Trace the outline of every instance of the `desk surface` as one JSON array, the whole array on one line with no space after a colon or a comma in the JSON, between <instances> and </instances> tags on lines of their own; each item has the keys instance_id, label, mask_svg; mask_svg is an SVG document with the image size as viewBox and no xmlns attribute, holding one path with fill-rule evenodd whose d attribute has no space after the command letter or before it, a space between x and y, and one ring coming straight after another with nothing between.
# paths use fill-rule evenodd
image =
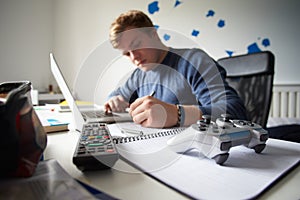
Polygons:
<instances>
[{"instance_id":1,"label":"desk surface","mask_svg":"<svg viewBox=\"0 0 300 200\"><path fill-rule=\"evenodd\" d=\"M108 194L121 199L154 199L158 198L163 199L187 199L187 197L179 193L160 182L137 170L121 160L117 161L117 169L122 169L122 171L113 169L98 171L82 172L76 168L76 167L72 162L72 157L75 150L79 134L77 131L69 131L67 132L61 132L48 134L48 143L44 155L45 159L56 159L69 174L75 178L80 180ZM300 168L299 166L292 171L261 196L260 199L299 199L300 195L299 184L300 186Z\"/></svg>"}]
</instances>

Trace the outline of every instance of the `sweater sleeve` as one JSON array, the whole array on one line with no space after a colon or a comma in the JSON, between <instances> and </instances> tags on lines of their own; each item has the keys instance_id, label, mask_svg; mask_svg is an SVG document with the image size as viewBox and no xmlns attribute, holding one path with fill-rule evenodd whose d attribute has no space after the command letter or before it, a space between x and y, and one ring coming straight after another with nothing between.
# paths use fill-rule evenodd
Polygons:
<instances>
[{"instance_id":1,"label":"sweater sleeve","mask_svg":"<svg viewBox=\"0 0 300 200\"><path fill-rule=\"evenodd\" d=\"M110 97L121 95L124 99L126 101L130 103L134 102L138 97L137 92L137 78L140 70L138 69L136 69L122 86L118 87L117 89L113 91L109 94L108 99L112 98Z\"/></svg>"},{"instance_id":2,"label":"sweater sleeve","mask_svg":"<svg viewBox=\"0 0 300 200\"><path fill-rule=\"evenodd\" d=\"M226 76L226 71L220 66L210 57L203 51L198 49L193 50L189 51L183 55L181 60L179 66L182 66L181 73L183 73L191 87L193 92L197 99L199 108L204 115L210 115L214 117L218 117L222 114L230 114L233 118L238 119L247 119L246 110L244 105L242 101L239 97L235 90L231 87L228 84L225 80Z\"/></svg>"}]
</instances>

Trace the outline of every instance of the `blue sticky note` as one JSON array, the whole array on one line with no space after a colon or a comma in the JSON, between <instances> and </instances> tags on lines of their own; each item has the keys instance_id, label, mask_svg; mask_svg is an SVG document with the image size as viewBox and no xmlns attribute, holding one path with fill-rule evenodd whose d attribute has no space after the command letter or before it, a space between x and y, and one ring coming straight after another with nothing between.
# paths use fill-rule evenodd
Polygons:
<instances>
[{"instance_id":1,"label":"blue sticky note","mask_svg":"<svg viewBox=\"0 0 300 200\"><path fill-rule=\"evenodd\" d=\"M225 25L225 21L223 20L219 20L218 25L219 28L223 28Z\"/></svg>"},{"instance_id":2,"label":"blue sticky note","mask_svg":"<svg viewBox=\"0 0 300 200\"><path fill-rule=\"evenodd\" d=\"M206 16L207 17L213 17L215 13L213 10L209 10Z\"/></svg>"},{"instance_id":3,"label":"blue sticky note","mask_svg":"<svg viewBox=\"0 0 300 200\"><path fill-rule=\"evenodd\" d=\"M150 14L154 14L154 13L159 11L158 1L155 1L151 3L148 5L148 10Z\"/></svg>"},{"instance_id":4,"label":"blue sticky note","mask_svg":"<svg viewBox=\"0 0 300 200\"><path fill-rule=\"evenodd\" d=\"M199 35L200 31L194 29L191 34L193 36L197 37Z\"/></svg>"}]
</instances>

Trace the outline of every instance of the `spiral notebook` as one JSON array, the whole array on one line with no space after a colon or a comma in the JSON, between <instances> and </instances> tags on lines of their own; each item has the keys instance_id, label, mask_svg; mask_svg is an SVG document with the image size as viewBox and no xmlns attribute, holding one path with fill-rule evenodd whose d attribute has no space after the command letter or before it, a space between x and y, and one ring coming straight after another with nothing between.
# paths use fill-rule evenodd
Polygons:
<instances>
[{"instance_id":1,"label":"spiral notebook","mask_svg":"<svg viewBox=\"0 0 300 200\"><path fill-rule=\"evenodd\" d=\"M184 154L178 154L170 150L167 145L167 140L182 131L182 129L166 130L162 129L157 131L157 133L153 133L154 130L142 130L144 134L135 136L124 136L123 140L114 130L116 126L110 129L112 135L116 135L115 142L121 158L139 170L172 188L189 197L196 199L249 199L256 198L273 185L290 171L299 165L300 161L300 144L285 141L270 139L267 141L267 145L264 151L260 154L256 154L253 150L249 149L244 146L239 146L231 148L229 157L223 166L216 164L214 160L208 159L197 151L190 151ZM118 170L123 171L122 166ZM119 129L119 134L123 134Z\"/></svg>"},{"instance_id":2,"label":"spiral notebook","mask_svg":"<svg viewBox=\"0 0 300 200\"><path fill-rule=\"evenodd\" d=\"M114 142L115 144L128 143L141 140L146 140L154 138L170 136L175 135L179 133L185 129L184 127L165 128L161 129L157 128L146 128L141 126L141 125L130 122L123 122L125 123L121 123L109 124L108 126Z\"/></svg>"}]
</instances>

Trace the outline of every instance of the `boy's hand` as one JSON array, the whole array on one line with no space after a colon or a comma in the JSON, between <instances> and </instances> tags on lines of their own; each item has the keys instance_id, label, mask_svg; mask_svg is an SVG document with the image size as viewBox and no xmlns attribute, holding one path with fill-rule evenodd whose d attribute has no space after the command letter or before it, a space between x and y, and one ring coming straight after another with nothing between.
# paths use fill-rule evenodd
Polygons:
<instances>
[{"instance_id":1,"label":"boy's hand","mask_svg":"<svg viewBox=\"0 0 300 200\"><path fill-rule=\"evenodd\" d=\"M115 96L111 98L104 104L104 108L106 112L125 112L129 105L129 103L125 101L123 97L120 95L116 96Z\"/></svg>"},{"instance_id":2,"label":"boy's hand","mask_svg":"<svg viewBox=\"0 0 300 200\"><path fill-rule=\"evenodd\" d=\"M155 128L171 127L177 124L178 115L176 105L166 103L155 98L151 96L146 96L144 97L138 98L137 100L130 105L129 113L130 113L132 117L134 122L140 124L145 127L157 127Z\"/></svg>"}]
</instances>

